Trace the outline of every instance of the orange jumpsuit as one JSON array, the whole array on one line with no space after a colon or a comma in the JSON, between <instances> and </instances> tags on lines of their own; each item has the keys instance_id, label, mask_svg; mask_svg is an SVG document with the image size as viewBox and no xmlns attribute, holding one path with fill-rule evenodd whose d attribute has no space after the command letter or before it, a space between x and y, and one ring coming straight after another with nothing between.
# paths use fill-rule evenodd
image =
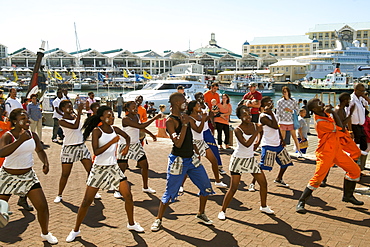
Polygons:
<instances>
[{"instance_id":1,"label":"orange jumpsuit","mask_svg":"<svg viewBox=\"0 0 370 247\"><path fill-rule=\"evenodd\" d=\"M360 169L358 165L343 151L341 143L339 139L341 135L340 132L341 128L338 126L336 126L334 119L328 115L326 117L322 117L315 114L314 117L316 125L316 129L318 136L318 146L315 153L317 158L315 174L314 175L309 182L307 186L309 189L314 190L318 188L328 172L330 168L334 163L346 171L345 178L352 181L359 181L360 177Z\"/></svg>"},{"instance_id":2,"label":"orange jumpsuit","mask_svg":"<svg viewBox=\"0 0 370 247\"><path fill-rule=\"evenodd\" d=\"M11 129L11 122L9 121L0 121L0 137L4 136L2 135L4 134ZM0 167L1 167L5 159L5 157L0 157Z\"/></svg>"},{"instance_id":3,"label":"orange jumpsuit","mask_svg":"<svg viewBox=\"0 0 370 247\"><path fill-rule=\"evenodd\" d=\"M355 161L359 160L358 159L361 155L361 151L360 149L354 141L351 136L349 132L346 129L346 132L339 131L339 139L342 146L343 151L350 154L350 157Z\"/></svg>"}]
</instances>

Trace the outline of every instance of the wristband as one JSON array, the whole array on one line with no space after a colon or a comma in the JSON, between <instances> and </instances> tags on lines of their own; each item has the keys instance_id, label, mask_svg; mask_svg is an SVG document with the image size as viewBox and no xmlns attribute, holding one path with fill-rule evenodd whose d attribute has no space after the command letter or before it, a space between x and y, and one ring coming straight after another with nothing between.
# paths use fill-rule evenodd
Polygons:
<instances>
[{"instance_id":1,"label":"wristband","mask_svg":"<svg viewBox=\"0 0 370 247\"><path fill-rule=\"evenodd\" d=\"M189 125L186 123L184 124L182 125L186 127Z\"/></svg>"}]
</instances>

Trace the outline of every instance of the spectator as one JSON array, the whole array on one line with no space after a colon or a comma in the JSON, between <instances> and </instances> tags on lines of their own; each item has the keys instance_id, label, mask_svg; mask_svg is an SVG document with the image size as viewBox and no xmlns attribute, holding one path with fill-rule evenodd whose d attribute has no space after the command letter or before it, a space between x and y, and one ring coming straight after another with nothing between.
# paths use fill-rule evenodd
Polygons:
<instances>
[{"instance_id":1,"label":"spectator","mask_svg":"<svg viewBox=\"0 0 370 247\"><path fill-rule=\"evenodd\" d=\"M91 104L96 102L96 100L94 98L94 94L93 92L89 92L88 94L88 98L86 102L87 117L90 117L92 114L93 113L91 109L90 108Z\"/></svg>"},{"instance_id":2,"label":"spectator","mask_svg":"<svg viewBox=\"0 0 370 247\"><path fill-rule=\"evenodd\" d=\"M162 103L159 107L160 112L162 113L162 117L156 120L156 127L158 128L158 132L156 136L158 137L165 138L169 138L169 137L166 132L166 119L164 113L166 106L163 104Z\"/></svg>"},{"instance_id":3,"label":"spectator","mask_svg":"<svg viewBox=\"0 0 370 247\"><path fill-rule=\"evenodd\" d=\"M63 116L63 112L59 110L59 105L62 100L63 95L61 90L58 90L57 93L57 97L52 103L54 111L53 114L53 122L54 120L53 129L52 140L54 143L58 143L57 135L58 136L59 136L62 141L64 138L63 132L59 125L59 118L60 120Z\"/></svg>"},{"instance_id":4,"label":"spectator","mask_svg":"<svg viewBox=\"0 0 370 247\"><path fill-rule=\"evenodd\" d=\"M243 100L250 100L246 107L251 107L252 122L257 123L258 123L259 118L259 114L260 102L262 98L262 94L256 90L257 83L250 83L249 86L249 92L247 93L243 96Z\"/></svg>"},{"instance_id":5,"label":"spectator","mask_svg":"<svg viewBox=\"0 0 370 247\"><path fill-rule=\"evenodd\" d=\"M117 96L117 106L118 118L122 118L121 116L123 105L123 99L122 94L121 92L118 98Z\"/></svg>"},{"instance_id":6,"label":"spectator","mask_svg":"<svg viewBox=\"0 0 370 247\"><path fill-rule=\"evenodd\" d=\"M32 94L30 98L31 98L31 103L27 105L27 109L26 109L29 116L30 124L30 128L32 132L35 132L36 129L36 131L38 135L42 145L44 146L43 142L42 141L42 113L40 105L37 100L37 96L36 94Z\"/></svg>"},{"instance_id":7,"label":"spectator","mask_svg":"<svg viewBox=\"0 0 370 247\"><path fill-rule=\"evenodd\" d=\"M17 96L17 92L16 88L11 88L10 91L9 96L5 103L5 108L6 116L9 116L10 112L15 109L19 108L23 108L22 105L19 100L16 96Z\"/></svg>"},{"instance_id":8,"label":"spectator","mask_svg":"<svg viewBox=\"0 0 370 247\"><path fill-rule=\"evenodd\" d=\"M303 100L303 104L302 109L305 109L306 111L306 115L304 117L305 122L306 120L307 130L308 130L307 135L311 135L310 130L310 124L311 116L310 112L307 107L307 100Z\"/></svg>"},{"instance_id":9,"label":"spectator","mask_svg":"<svg viewBox=\"0 0 370 247\"><path fill-rule=\"evenodd\" d=\"M300 126L301 127L297 130L298 140L300 144L300 151L304 154L306 153L307 147L302 147L301 149L301 143L303 143L306 141L308 141L307 136L308 128L305 120L304 117L306 114L306 110L302 108L299 110L299 114L298 118Z\"/></svg>"},{"instance_id":10,"label":"spectator","mask_svg":"<svg viewBox=\"0 0 370 247\"><path fill-rule=\"evenodd\" d=\"M155 107L153 102L151 102L150 101L149 106L147 110L147 113L149 117L154 117L155 113L156 115L157 109Z\"/></svg>"},{"instance_id":11,"label":"spectator","mask_svg":"<svg viewBox=\"0 0 370 247\"><path fill-rule=\"evenodd\" d=\"M223 149L222 142L222 130L224 133L225 137L224 141L226 149L230 149L229 142L230 138L229 123L229 118L232 112L232 107L230 103L230 99L228 95L223 93L222 98L222 102L217 105L222 113L221 113L220 117L215 117L214 120L216 124L216 127L218 135L218 144L220 149Z\"/></svg>"}]
</instances>

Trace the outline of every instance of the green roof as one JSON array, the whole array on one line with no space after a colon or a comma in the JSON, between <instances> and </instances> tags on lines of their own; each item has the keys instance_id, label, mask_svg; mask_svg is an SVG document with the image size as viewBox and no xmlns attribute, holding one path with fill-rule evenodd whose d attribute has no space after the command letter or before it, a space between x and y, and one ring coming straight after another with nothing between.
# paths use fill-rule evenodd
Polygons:
<instances>
[{"instance_id":1,"label":"green roof","mask_svg":"<svg viewBox=\"0 0 370 247\"><path fill-rule=\"evenodd\" d=\"M93 50L90 48L87 49L81 50L69 53L69 54L73 55L86 52Z\"/></svg>"},{"instance_id":2,"label":"green roof","mask_svg":"<svg viewBox=\"0 0 370 247\"><path fill-rule=\"evenodd\" d=\"M205 54L215 57L219 58L225 56L223 54L219 54L208 52L205 53Z\"/></svg>"},{"instance_id":3,"label":"green roof","mask_svg":"<svg viewBox=\"0 0 370 247\"><path fill-rule=\"evenodd\" d=\"M242 55L237 54L233 53L227 53L230 55L234 57L241 58L242 58Z\"/></svg>"},{"instance_id":4,"label":"green roof","mask_svg":"<svg viewBox=\"0 0 370 247\"><path fill-rule=\"evenodd\" d=\"M9 56L14 55L25 50L26 50L26 48L22 48L18 50L17 50L14 52L10 54L9 55Z\"/></svg>"},{"instance_id":5,"label":"green roof","mask_svg":"<svg viewBox=\"0 0 370 247\"><path fill-rule=\"evenodd\" d=\"M121 48L119 49L112 50L101 52L103 54L108 54L122 51L124 50Z\"/></svg>"},{"instance_id":6,"label":"green roof","mask_svg":"<svg viewBox=\"0 0 370 247\"><path fill-rule=\"evenodd\" d=\"M259 55L253 53L249 53L249 55L256 57L259 57Z\"/></svg>"},{"instance_id":7,"label":"green roof","mask_svg":"<svg viewBox=\"0 0 370 247\"><path fill-rule=\"evenodd\" d=\"M274 56L276 56L276 54L270 53L269 54L269 55Z\"/></svg>"},{"instance_id":8,"label":"green roof","mask_svg":"<svg viewBox=\"0 0 370 247\"><path fill-rule=\"evenodd\" d=\"M59 48L55 48L44 52L44 54L46 54L54 52L59 50Z\"/></svg>"},{"instance_id":9,"label":"green roof","mask_svg":"<svg viewBox=\"0 0 370 247\"><path fill-rule=\"evenodd\" d=\"M134 54L146 53L151 51L153 50L142 50L144 51L131 52Z\"/></svg>"}]
</instances>

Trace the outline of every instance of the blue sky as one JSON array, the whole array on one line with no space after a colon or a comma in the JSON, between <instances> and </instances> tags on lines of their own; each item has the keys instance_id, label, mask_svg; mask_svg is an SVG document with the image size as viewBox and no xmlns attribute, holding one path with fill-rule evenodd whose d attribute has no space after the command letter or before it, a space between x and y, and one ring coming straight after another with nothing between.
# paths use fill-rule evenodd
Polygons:
<instances>
[{"instance_id":1,"label":"blue sky","mask_svg":"<svg viewBox=\"0 0 370 247\"><path fill-rule=\"evenodd\" d=\"M161 0L154 1L146 0L129 1L125 0L72 0L54 1L36 0L32 1L26 0L13 1L5 0L0 0L0 43L7 46L10 53L20 48L25 47L33 51L37 51L42 39L47 40L50 48L59 48L71 52L76 50L74 27L75 21L81 49L91 48L103 51L120 48L131 51L136 51L150 49L159 52L166 50L183 51L189 48L195 49L207 44L213 31L216 35L216 39L219 45L241 55L244 40L251 40L255 37L285 35L302 35L317 24L334 23L370 22L369 14L370 0L312 0L308 1L294 0L266 0L262 1L240 0L223 1L219 0L189 0L185 1Z\"/></svg>"}]
</instances>

